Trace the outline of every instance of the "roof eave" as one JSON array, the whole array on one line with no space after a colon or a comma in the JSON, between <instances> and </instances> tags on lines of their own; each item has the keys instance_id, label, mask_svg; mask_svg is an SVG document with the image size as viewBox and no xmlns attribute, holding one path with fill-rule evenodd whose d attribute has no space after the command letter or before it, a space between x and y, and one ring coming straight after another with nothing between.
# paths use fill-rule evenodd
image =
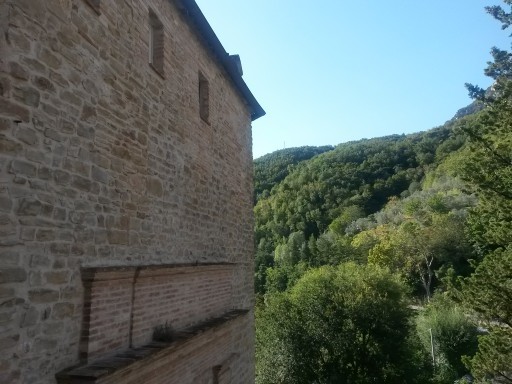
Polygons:
<instances>
[{"instance_id":1,"label":"roof eave","mask_svg":"<svg viewBox=\"0 0 512 384\"><path fill-rule=\"evenodd\" d=\"M177 4L179 8L185 16L192 24L200 36L207 46L213 53L228 74L235 86L249 105L251 112L251 120L253 121L265 115L266 113L256 99L241 76L238 69L222 45L220 41L206 19L195 0L177 0Z\"/></svg>"}]
</instances>

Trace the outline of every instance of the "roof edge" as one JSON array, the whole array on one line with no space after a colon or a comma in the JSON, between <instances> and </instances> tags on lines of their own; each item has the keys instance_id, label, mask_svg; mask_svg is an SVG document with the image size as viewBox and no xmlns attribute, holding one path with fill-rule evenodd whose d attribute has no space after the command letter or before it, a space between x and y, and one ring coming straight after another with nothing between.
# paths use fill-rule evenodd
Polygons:
<instances>
[{"instance_id":1,"label":"roof edge","mask_svg":"<svg viewBox=\"0 0 512 384\"><path fill-rule=\"evenodd\" d=\"M251 111L251 122L265 115L266 113L256 99L241 76L240 72L240 68L237 64L226 51L205 17L197 4L194 0L176 0L178 7L184 15L193 25L206 44L212 51L228 74L235 86L240 92L250 107Z\"/></svg>"}]
</instances>

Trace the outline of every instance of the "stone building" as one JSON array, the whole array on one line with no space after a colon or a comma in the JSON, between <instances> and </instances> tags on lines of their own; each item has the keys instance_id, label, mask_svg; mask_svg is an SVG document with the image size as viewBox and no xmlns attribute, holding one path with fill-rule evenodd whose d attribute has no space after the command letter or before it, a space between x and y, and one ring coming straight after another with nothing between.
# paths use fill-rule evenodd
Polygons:
<instances>
[{"instance_id":1,"label":"stone building","mask_svg":"<svg viewBox=\"0 0 512 384\"><path fill-rule=\"evenodd\" d=\"M1 0L0 5L0 227L0 383L223 383L246 384L254 381L252 189L251 121L265 114L243 81L239 57L228 55L193 0Z\"/></svg>"}]
</instances>

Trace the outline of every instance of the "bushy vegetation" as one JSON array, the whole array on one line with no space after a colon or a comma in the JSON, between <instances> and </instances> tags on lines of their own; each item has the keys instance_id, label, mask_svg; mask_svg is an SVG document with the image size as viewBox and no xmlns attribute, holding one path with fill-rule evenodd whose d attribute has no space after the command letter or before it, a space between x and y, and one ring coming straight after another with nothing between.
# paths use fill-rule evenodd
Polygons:
<instances>
[{"instance_id":1,"label":"bushy vegetation","mask_svg":"<svg viewBox=\"0 0 512 384\"><path fill-rule=\"evenodd\" d=\"M416 329L424 351L431 355L433 364L434 382L453 382L467 373L467 369L463 363L461 356L474 356L477 346L477 328L475 322L467 316L462 307L445 296L439 294L416 316Z\"/></svg>"},{"instance_id":2,"label":"bushy vegetation","mask_svg":"<svg viewBox=\"0 0 512 384\"><path fill-rule=\"evenodd\" d=\"M391 136L342 144L336 147L290 149L267 157L256 165L255 186L256 291L259 296L257 310L257 383L451 383L472 380L476 383L512 383L512 54L493 48L494 59L485 72L495 80L492 89L486 91L471 85L466 86L475 100L472 106L441 127L423 133ZM486 8L506 28L512 24L512 13L499 6ZM503 1L512 12L512 0Z\"/></svg>"},{"instance_id":3,"label":"bushy vegetation","mask_svg":"<svg viewBox=\"0 0 512 384\"><path fill-rule=\"evenodd\" d=\"M414 361L413 343L409 340L412 310L407 307L407 288L398 275L376 266L345 263L335 267L325 267L309 270L290 290L280 294L268 296L266 305L257 316L258 370L257 383L284 383L288 384L311 383L374 383L423 382L424 371L420 370L421 361Z\"/></svg>"}]
</instances>

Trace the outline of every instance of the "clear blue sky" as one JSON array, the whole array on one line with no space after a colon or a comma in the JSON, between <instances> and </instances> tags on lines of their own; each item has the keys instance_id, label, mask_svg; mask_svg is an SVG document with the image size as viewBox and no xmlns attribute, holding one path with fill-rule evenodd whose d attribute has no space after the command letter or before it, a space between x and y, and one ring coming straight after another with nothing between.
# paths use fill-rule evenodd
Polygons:
<instances>
[{"instance_id":1,"label":"clear blue sky","mask_svg":"<svg viewBox=\"0 0 512 384\"><path fill-rule=\"evenodd\" d=\"M485 87L492 82L483 75L483 69L491 58L489 52L493 45L507 49L510 45L507 31L502 31L499 23L484 11L484 6L503 3L490 0L281 0L196 0L227 52L241 55L245 81L268 114L253 123L253 153L255 158L278 149L307 145L334 145L356 139L422 131L442 124L453 116L458 109L470 103L464 83L469 82Z\"/></svg>"}]
</instances>

